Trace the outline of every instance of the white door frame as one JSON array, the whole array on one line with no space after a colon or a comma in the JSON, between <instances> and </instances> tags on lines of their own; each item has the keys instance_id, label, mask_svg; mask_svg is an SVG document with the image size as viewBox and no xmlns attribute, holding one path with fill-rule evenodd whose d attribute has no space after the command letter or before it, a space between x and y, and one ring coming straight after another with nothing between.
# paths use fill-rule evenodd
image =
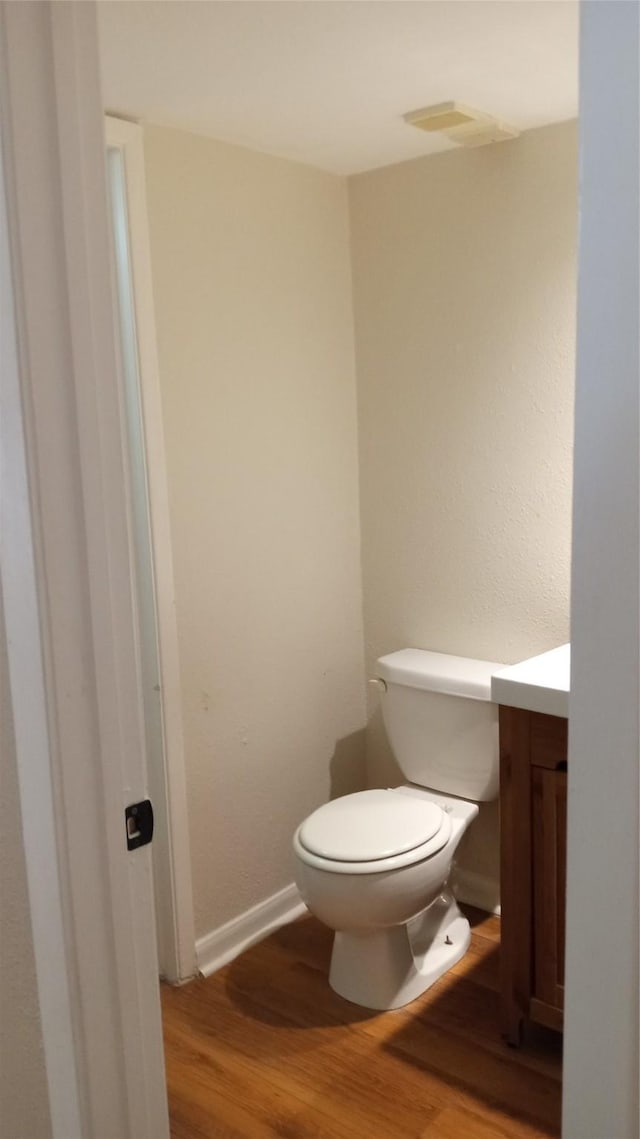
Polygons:
<instances>
[{"instance_id":1,"label":"white door frame","mask_svg":"<svg viewBox=\"0 0 640 1139\"><path fill-rule=\"evenodd\" d=\"M51 765L51 755L34 544L23 425L13 283L11 275L8 224L4 186L4 168L0 152L0 582L6 614L6 631L12 712L18 762L19 794L23 809L23 829L42 1030L46 1050L49 1108L54 1135L81 1136L82 1112L76 1066L71 988L73 981L68 969L62 908L63 885L60 866L52 854L56 847L56 812ZM55 1037L57 1047L47 1047Z\"/></svg>"},{"instance_id":2,"label":"white door frame","mask_svg":"<svg viewBox=\"0 0 640 1139\"><path fill-rule=\"evenodd\" d=\"M11 278L3 274L0 445L2 456L2 580L6 613L9 669L38 990L53 1139L166 1139L168 1135L150 847L126 852L124 805L146 797L142 698L135 630L131 541L111 277L104 144L95 4L0 3L0 120Z\"/></svg>"},{"instance_id":3,"label":"white door frame","mask_svg":"<svg viewBox=\"0 0 640 1139\"><path fill-rule=\"evenodd\" d=\"M184 751L182 708L168 492L149 239L142 130L136 123L106 116L106 147L121 152L126 188L129 249L140 391L150 529L149 536L154 582L157 652L160 687L163 751L150 766L149 780L156 818L165 824L156 829L153 857L159 964L162 976L172 983L180 983L197 973Z\"/></svg>"}]
</instances>

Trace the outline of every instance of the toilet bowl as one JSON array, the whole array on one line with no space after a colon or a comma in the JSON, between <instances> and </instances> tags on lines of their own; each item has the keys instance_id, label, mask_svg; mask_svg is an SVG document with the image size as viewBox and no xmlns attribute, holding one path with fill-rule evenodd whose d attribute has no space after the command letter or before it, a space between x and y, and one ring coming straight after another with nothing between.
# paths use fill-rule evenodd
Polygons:
<instances>
[{"instance_id":1,"label":"toilet bowl","mask_svg":"<svg viewBox=\"0 0 640 1139\"><path fill-rule=\"evenodd\" d=\"M356 1004L379 1010L398 1008L415 999L463 956L470 942L469 923L460 912L448 883L455 851L468 826L478 814L477 800L496 797L498 787L497 710L489 701L490 677L501 665L418 650L404 650L378 660L378 678L382 683L382 705L386 728L402 770L414 779L417 773L424 778L393 789L357 792L321 806L296 829L293 842L298 890L310 911L335 932L329 980L333 990Z\"/></svg>"}]
</instances>

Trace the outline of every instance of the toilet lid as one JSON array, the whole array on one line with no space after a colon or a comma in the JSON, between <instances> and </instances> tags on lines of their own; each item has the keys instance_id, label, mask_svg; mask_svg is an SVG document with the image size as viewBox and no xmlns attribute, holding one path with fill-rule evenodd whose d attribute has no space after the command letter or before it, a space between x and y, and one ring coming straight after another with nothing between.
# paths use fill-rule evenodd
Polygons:
<instances>
[{"instance_id":1,"label":"toilet lid","mask_svg":"<svg viewBox=\"0 0 640 1139\"><path fill-rule=\"evenodd\" d=\"M437 835L446 817L439 806L427 800L399 794L392 790L371 790L348 795L328 803L311 814L302 825L299 832L300 843L309 852L325 859L347 862L364 862L394 857L422 846Z\"/></svg>"}]
</instances>

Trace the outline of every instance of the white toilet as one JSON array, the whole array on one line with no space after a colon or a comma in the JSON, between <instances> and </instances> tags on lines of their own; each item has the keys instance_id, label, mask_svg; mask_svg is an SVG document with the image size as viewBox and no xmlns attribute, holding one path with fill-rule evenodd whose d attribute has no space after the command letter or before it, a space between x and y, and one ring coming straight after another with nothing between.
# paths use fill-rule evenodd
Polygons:
<instances>
[{"instance_id":1,"label":"white toilet","mask_svg":"<svg viewBox=\"0 0 640 1139\"><path fill-rule=\"evenodd\" d=\"M394 789L365 791L341 797L319 808L298 827L293 840L298 888L310 911L335 931L329 980L333 989L348 1000L368 1008L384 1010L401 1007L421 994L464 955L470 941L470 929L447 885L457 844L478 812L477 802L498 797L498 709L490 700L491 675L502 668L501 664L406 648L377 661L384 724L399 766L410 782Z\"/></svg>"}]
</instances>

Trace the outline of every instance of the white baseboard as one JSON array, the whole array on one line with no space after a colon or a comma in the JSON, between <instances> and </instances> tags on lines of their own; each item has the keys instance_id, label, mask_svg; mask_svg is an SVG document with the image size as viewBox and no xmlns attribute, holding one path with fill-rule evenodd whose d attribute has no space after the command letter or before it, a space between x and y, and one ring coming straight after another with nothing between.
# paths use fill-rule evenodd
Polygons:
<instances>
[{"instance_id":1,"label":"white baseboard","mask_svg":"<svg viewBox=\"0 0 640 1139\"><path fill-rule=\"evenodd\" d=\"M452 880L452 887L457 900L489 913L500 914L500 887L499 882L470 870L456 866Z\"/></svg>"},{"instance_id":2,"label":"white baseboard","mask_svg":"<svg viewBox=\"0 0 640 1139\"><path fill-rule=\"evenodd\" d=\"M302 900L295 884L291 884L222 926L196 940L196 959L200 974L207 977L237 957L241 953L267 936L282 925L294 920L306 912L306 906Z\"/></svg>"}]
</instances>

